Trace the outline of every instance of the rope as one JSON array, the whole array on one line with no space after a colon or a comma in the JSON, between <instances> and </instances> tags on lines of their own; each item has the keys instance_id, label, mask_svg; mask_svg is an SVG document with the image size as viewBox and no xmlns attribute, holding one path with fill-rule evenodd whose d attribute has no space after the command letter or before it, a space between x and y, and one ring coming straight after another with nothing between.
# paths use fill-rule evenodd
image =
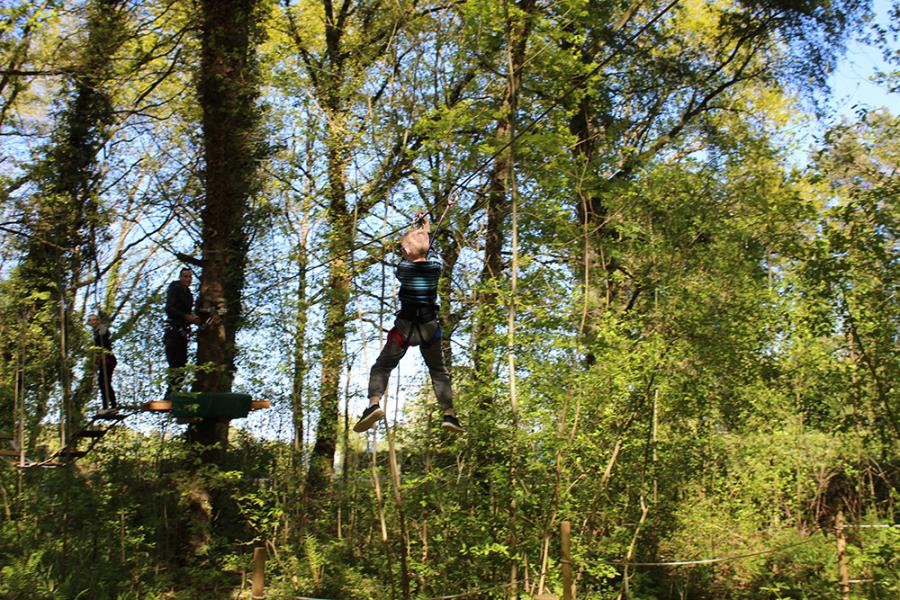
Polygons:
<instances>
[{"instance_id":1,"label":"rope","mask_svg":"<svg viewBox=\"0 0 900 600\"><path fill-rule=\"evenodd\" d=\"M488 588L482 588L467 592L457 594L437 596L427 598L423 600L449 600L459 598L469 597L501 589L509 588L513 586L517 586L519 582L512 582Z\"/></svg>"},{"instance_id":2,"label":"rope","mask_svg":"<svg viewBox=\"0 0 900 600\"><path fill-rule=\"evenodd\" d=\"M772 554L784 550L800 546L811 542L814 538L811 536L805 540L795 543L771 549L751 553L721 557L693 560L674 561L662 562L641 562L611 561L607 564L613 564L627 566L690 566L717 563L743 559L758 556Z\"/></svg>"},{"instance_id":3,"label":"rope","mask_svg":"<svg viewBox=\"0 0 900 600\"><path fill-rule=\"evenodd\" d=\"M445 207L440 217L434 227L431 233L430 237L428 250L430 251L433 245L436 238L437 233L449 209L456 201L448 197L446 201Z\"/></svg>"},{"instance_id":4,"label":"rope","mask_svg":"<svg viewBox=\"0 0 900 600\"><path fill-rule=\"evenodd\" d=\"M480 173L522 136L529 133L545 118L566 99L583 86L580 81L554 99L552 103L540 113L526 126L521 129L498 149L477 165L475 169L463 179L455 181L435 204L439 204L441 199L448 201L434 231L436 231L451 204L450 200L457 191L462 190ZM586 74L585 79L589 79L598 73L626 48L681 1L672 0L665 7ZM382 235L352 246L348 251L335 255L306 268L304 272L308 273L314 270L328 265L335 261L346 257L357 251L392 237L407 228L407 225L402 225ZM263 288L259 293L264 293L286 281L300 276L296 274ZM490 196L486 196L472 207L473 211L481 207Z\"/></svg>"},{"instance_id":5,"label":"rope","mask_svg":"<svg viewBox=\"0 0 900 600\"><path fill-rule=\"evenodd\" d=\"M480 588L475 590L449 595L445 595L428 597L421 600L450 600L474 596L518 585L518 582L512 582L510 583L504 584L487 588ZM323 598L303 596L291 596L292 600L331 600L333 599Z\"/></svg>"}]
</instances>

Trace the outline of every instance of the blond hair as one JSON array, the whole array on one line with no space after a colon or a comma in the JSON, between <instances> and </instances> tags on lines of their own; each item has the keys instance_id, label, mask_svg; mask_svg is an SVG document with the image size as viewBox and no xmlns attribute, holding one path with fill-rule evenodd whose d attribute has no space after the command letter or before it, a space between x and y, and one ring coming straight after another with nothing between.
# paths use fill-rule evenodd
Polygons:
<instances>
[{"instance_id":1,"label":"blond hair","mask_svg":"<svg viewBox=\"0 0 900 600\"><path fill-rule=\"evenodd\" d=\"M404 234L401 239L401 246L406 256L412 259L422 258L426 256L430 246L430 242L428 233L422 229L415 229Z\"/></svg>"}]
</instances>

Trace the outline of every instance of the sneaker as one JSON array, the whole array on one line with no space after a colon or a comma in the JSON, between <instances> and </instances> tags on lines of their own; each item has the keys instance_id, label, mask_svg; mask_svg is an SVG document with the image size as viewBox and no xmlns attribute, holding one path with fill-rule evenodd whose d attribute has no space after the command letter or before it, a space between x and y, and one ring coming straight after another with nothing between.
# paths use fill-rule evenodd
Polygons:
<instances>
[{"instance_id":1,"label":"sneaker","mask_svg":"<svg viewBox=\"0 0 900 600\"><path fill-rule=\"evenodd\" d=\"M444 415L442 420L441 427L443 429L455 432L456 433L460 433L464 432L464 430L456 416L450 415Z\"/></svg>"},{"instance_id":2,"label":"sneaker","mask_svg":"<svg viewBox=\"0 0 900 600\"><path fill-rule=\"evenodd\" d=\"M354 431L361 433L366 431L372 427L377 421L384 417L385 411L378 405L374 405L374 404L367 407L354 427Z\"/></svg>"}]
</instances>

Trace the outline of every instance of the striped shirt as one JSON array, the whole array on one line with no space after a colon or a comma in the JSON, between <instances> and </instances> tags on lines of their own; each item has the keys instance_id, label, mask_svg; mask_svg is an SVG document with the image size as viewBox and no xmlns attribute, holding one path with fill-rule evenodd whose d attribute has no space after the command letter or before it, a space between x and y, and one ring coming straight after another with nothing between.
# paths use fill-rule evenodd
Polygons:
<instances>
[{"instance_id":1,"label":"striped shirt","mask_svg":"<svg viewBox=\"0 0 900 600\"><path fill-rule=\"evenodd\" d=\"M414 262L403 259L397 266L395 274L400 283L399 297L402 307L435 306L437 301L437 291L438 283L442 269L442 264L438 254L434 250L430 250L425 261Z\"/></svg>"}]
</instances>

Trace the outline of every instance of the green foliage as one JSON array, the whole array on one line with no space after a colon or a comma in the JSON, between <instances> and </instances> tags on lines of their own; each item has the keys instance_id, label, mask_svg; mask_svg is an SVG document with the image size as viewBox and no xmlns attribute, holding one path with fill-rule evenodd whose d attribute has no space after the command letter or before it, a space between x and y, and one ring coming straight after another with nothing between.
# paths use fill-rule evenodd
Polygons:
<instances>
[{"instance_id":1,"label":"green foliage","mask_svg":"<svg viewBox=\"0 0 900 600\"><path fill-rule=\"evenodd\" d=\"M56 470L1 470L0 595L13 598L222 598L246 591L253 547L267 548L267 595L381 599L400 596L405 582L416 599L465 593L503 599L514 567L523 599L561 588L559 522L569 520L580 598L828 598L837 584L833 518L841 509L849 520L848 565L866 598L897 597L897 528L852 528L896 521L897 481L897 117L878 110L829 130L809 172L797 169L791 132L804 122L797 95L813 87L867 7L857 2L680 2L668 5L567 0L530 11L527 2L397 3L361 1L335 5L305 1L260 4L247 38L260 53L240 87L241 108L228 103L214 68L205 72L204 109L191 83L204 56L195 6L86 2L73 13L23 2L4 10L0 54L11 70L59 56L60 84L3 86L1 119L30 150L1 156L4 222L23 234L3 252L0 311L0 434L15 427L11 400L25 398L27 455L35 458L55 448L66 395L90 379L81 314L94 301L121 313L119 381L140 401L158 393L161 357L155 313L174 252L196 253L200 232L220 216L241 230L228 250L248 248L251 264L225 295L242 306L236 380L276 406L231 435L231 448L211 460L183 444L169 422L134 419L73 466ZM448 267L440 290L456 403L468 432L455 438L442 431L425 372L404 370L401 421L392 423L400 485L396 491L385 439L345 434L340 413L361 395L366 366L391 316L379 279L390 233L412 206L438 211L451 190L459 201L437 234ZM234 134L243 115L242 167L224 173L244 180L241 209L204 216L203 118ZM512 294L510 181L491 175L507 152L502 126L510 115L516 118L517 288ZM528 26L516 115L504 108L513 31ZM496 273L482 278L486 233L502 239ZM718 561L689 565L629 566L631 562ZM517 396L512 399L509 354L515 353ZM506 329L511 306L516 308L514 336ZM57 98L50 112L39 93ZM21 364L25 388L13 387Z\"/></svg>"},{"instance_id":2,"label":"green foliage","mask_svg":"<svg viewBox=\"0 0 900 600\"><path fill-rule=\"evenodd\" d=\"M10 562L0 569L0 593L12 599L35 598L45 600L60 598L57 580L53 572L53 568L44 565L41 552L35 552L23 558L16 556L10 557Z\"/></svg>"},{"instance_id":3,"label":"green foliage","mask_svg":"<svg viewBox=\"0 0 900 600\"><path fill-rule=\"evenodd\" d=\"M848 549L849 564L854 573L863 573L862 590L867 598L884 599L895 597L900 589L900 575L898 575L898 548L900 548L900 532L896 526L885 528L876 523L873 529L861 528L853 532L853 543Z\"/></svg>"}]
</instances>

